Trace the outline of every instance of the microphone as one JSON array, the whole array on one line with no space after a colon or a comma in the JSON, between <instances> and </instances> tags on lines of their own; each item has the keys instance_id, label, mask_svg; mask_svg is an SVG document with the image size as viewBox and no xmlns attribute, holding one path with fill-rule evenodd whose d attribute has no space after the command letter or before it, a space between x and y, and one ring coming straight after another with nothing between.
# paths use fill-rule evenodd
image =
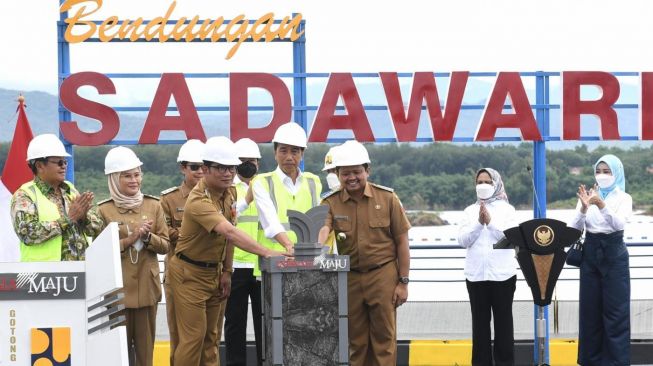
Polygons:
<instances>
[{"instance_id":1,"label":"microphone","mask_svg":"<svg viewBox=\"0 0 653 366\"><path fill-rule=\"evenodd\" d=\"M536 188L534 181L534 174L532 170L530 165L527 165L525 169L529 172L529 176L531 180L532 185L532 189L536 206L537 213L538 215L536 216L542 216L541 208Z\"/></svg>"}]
</instances>

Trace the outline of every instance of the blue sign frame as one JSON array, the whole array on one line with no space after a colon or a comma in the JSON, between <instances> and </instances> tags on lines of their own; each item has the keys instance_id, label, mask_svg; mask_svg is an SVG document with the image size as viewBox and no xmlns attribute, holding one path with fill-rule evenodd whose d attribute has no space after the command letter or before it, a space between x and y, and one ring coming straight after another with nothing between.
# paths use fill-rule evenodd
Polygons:
<instances>
[{"instance_id":1,"label":"blue sign frame","mask_svg":"<svg viewBox=\"0 0 653 366\"><path fill-rule=\"evenodd\" d=\"M537 124L544 141L533 141L533 212L534 218L546 218L546 141L561 141L560 136L550 136L550 111L560 109L560 104L551 104L550 99L550 78L562 76L560 72L536 71L538 72L520 72L521 77L534 77L536 88L536 104L530 106L535 110ZM278 42L292 42L292 52L293 68L292 73L280 73L274 74L280 78L293 78L293 104L292 108L295 121L308 131L308 111L316 111L318 106L308 104L307 78L328 78L330 73L307 73L305 20L302 20L297 32L302 32L301 37L295 41L286 40L274 40ZM68 16L67 12L62 12L57 23L58 45L58 87L71 74L70 63L71 59L69 43L64 38L67 25L64 21ZM549 363L549 342L548 305L544 310L546 324L546 334L545 355L543 360L539 360L537 342L534 342L534 364ZM161 78L161 73L107 73L108 78ZM70 181L74 181L74 169L73 146L60 135L67 151L70 155L66 178ZM229 73L184 73L185 78L229 78ZM72 114L59 102L59 121L72 121ZM149 107L113 107L117 112L149 111ZM229 106L209 106L207 107L197 107L198 111L229 111ZM109 145L137 145L139 140L112 140ZM469 74L470 77L497 77L497 72L474 72ZM485 106L481 104L463 104L461 110L482 110ZM378 78L378 73L352 73L354 78ZM494 141L505 142L514 142L523 141L518 137L496 137ZM636 109L640 107L636 104L615 104L614 109ZM249 111L272 111L272 106L248 106ZM365 110L388 110L386 105L364 105ZM454 137L452 142L474 142L473 137ZM639 76L638 72L617 72L614 76ZM160 144L181 144L186 140L161 140ZM600 141L600 136L586 136L579 139L583 141ZM397 142L393 137L376 138L376 142ZM629 141L639 140L638 136L622 136L620 140ZM450 77L451 73L435 72L434 77ZM432 138L417 137L416 142L433 142ZM398 73L399 78L410 78L414 73ZM90 38L85 42L100 42L99 38ZM538 318L538 307L534 306L534 319ZM537 341L537 323L535 319L534 336ZM344 139L335 139L327 139L327 142L340 142ZM110 42L126 42L129 40L114 40ZM169 107L168 110L175 111L176 107ZM176 24L176 21L168 21L168 24ZM274 24L279 24L281 20L275 20ZM207 41L194 40L194 42L211 42ZM185 42L182 40L178 41L170 40L170 42ZM249 20L251 25L256 20ZM158 38L151 41L158 42ZM249 38L246 42L253 41ZM138 42L146 42L142 39ZM94 22L99 25L100 21Z\"/></svg>"}]
</instances>

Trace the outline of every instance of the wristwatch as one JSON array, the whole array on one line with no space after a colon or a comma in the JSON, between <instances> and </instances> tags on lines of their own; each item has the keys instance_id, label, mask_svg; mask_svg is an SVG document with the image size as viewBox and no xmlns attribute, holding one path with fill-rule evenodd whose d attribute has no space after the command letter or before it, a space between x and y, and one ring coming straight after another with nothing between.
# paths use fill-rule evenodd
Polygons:
<instances>
[{"instance_id":1,"label":"wristwatch","mask_svg":"<svg viewBox=\"0 0 653 366\"><path fill-rule=\"evenodd\" d=\"M409 282L409 277L399 277L399 283L406 284L410 283Z\"/></svg>"}]
</instances>

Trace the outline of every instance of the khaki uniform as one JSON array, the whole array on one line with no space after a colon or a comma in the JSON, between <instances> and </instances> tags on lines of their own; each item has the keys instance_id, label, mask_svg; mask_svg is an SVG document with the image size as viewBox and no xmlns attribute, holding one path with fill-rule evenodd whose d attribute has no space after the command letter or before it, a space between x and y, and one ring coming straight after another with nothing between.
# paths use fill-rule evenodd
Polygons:
<instances>
[{"instance_id":1,"label":"khaki uniform","mask_svg":"<svg viewBox=\"0 0 653 366\"><path fill-rule=\"evenodd\" d=\"M351 197L346 190L339 190L326 197L322 203L330 208L325 225L335 231L336 239L341 232L347 237L343 240L337 240L338 252L343 255L350 255L351 271L348 275L348 293L350 360L352 366L396 365L396 310L392 300L395 287L398 282L397 249L394 238L406 233L409 229L410 225L398 198L391 189L367 182L363 196L359 202Z\"/></svg>"},{"instance_id":2,"label":"khaki uniform","mask_svg":"<svg viewBox=\"0 0 653 366\"><path fill-rule=\"evenodd\" d=\"M215 226L225 221L235 224L236 218L235 208L236 192L233 187L226 191L220 196L206 188L205 180L202 179L188 195L174 258L170 260L167 280L175 302L174 308L179 342L174 352L174 364L186 366L210 366L219 365L218 345L225 301L220 301L220 279L222 271L222 263L225 259L227 242L225 237L213 231Z\"/></svg>"},{"instance_id":3,"label":"khaki uniform","mask_svg":"<svg viewBox=\"0 0 653 366\"><path fill-rule=\"evenodd\" d=\"M174 299L170 290L168 278L168 264L175 251L184 211L184 207L189 194L191 190L183 183L178 187L174 187L161 192L161 198L160 203L163 210L170 240L170 249L165 259L164 282L164 287L166 302L166 311L170 342L170 366L174 365L173 358L174 352L178 342L176 323L174 315Z\"/></svg>"},{"instance_id":4,"label":"khaki uniform","mask_svg":"<svg viewBox=\"0 0 653 366\"><path fill-rule=\"evenodd\" d=\"M159 203L158 198L145 195L141 207L129 210L118 208L111 199L100 202L98 212L106 225L111 222L117 222L119 229L119 238L124 238L139 228L144 220L153 220L150 240L139 253L131 246L126 248L121 245L121 256L123 280L124 302L126 309L128 349L130 353L130 358L135 360L137 366L152 366L155 335L157 304L161 299L161 284L159 274L159 267L157 254L167 254L169 247L168 232L163 213Z\"/></svg>"}]
</instances>

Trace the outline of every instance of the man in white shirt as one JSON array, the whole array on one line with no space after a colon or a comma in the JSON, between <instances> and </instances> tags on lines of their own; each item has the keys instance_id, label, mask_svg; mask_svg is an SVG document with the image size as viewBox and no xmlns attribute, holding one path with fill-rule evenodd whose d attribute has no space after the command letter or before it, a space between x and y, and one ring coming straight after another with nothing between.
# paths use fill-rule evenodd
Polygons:
<instances>
[{"instance_id":1,"label":"man in white shirt","mask_svg":"<svg viewBox=\"0 0 653 366\"><path fill-rule=\"evenodd\" d=\"M253 181L252 187L254 200L259 216L260 227L258 242L269 248L274 248L292 253L296 237L295 233L290 231L287 213L288 209L305 212L319 204L322 187L319 177L314 174L301 171L300 164L307 146L307 138L306 133L301 126L293 122L289 122L279 127L275 133L272 141L274 145L274 157L278 165L274 171L258 175ZM256 275L260 276L257 261Z\"/></svg>"}]
</instances>

